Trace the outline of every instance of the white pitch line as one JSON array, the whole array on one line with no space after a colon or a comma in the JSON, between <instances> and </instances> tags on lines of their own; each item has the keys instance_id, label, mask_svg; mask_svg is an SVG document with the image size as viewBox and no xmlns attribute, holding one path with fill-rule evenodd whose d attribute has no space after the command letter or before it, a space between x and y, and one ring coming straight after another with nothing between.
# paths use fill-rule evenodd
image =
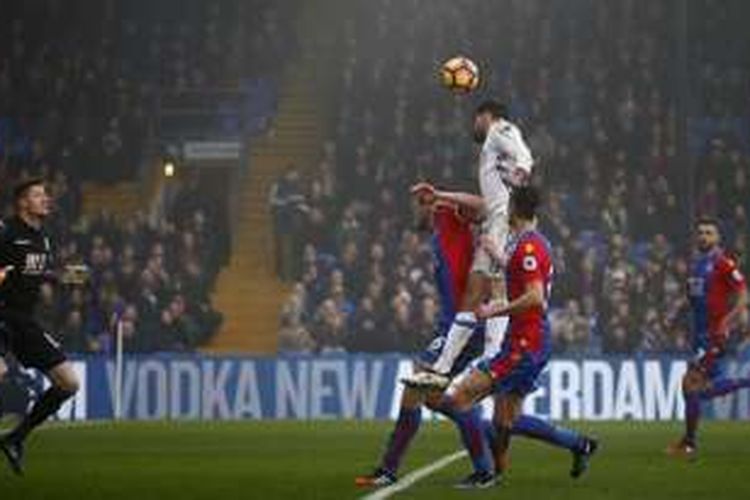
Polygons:
<instances>
[{"instance_id":1,"label":"white pitch line","mask_svg":"<svg viewBox=\"0 0 750 500\"><path fill-rule=\"evenodd\" d=\"M407 489L420 480L446 467L452 463L467 456L465 449L446 456L428 465L413 471L394 484L376 491L360 498L363 500L384 500L398 493Z\"/></svg>"}]
</instances>

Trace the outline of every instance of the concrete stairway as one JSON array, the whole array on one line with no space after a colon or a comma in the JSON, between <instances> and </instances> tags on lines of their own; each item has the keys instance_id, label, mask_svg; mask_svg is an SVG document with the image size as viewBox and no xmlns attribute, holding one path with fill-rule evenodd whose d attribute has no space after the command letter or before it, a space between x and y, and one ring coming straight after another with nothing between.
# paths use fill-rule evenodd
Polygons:
<instances>
[{"instance_id":1,"label":"concrete stairway","mask_svg":"<svg viewBox=\"0 0 750 500\"><path fill-rule=\"evenodd\" d=\"M269 189L289 164L294 164L303 173L314 165L319 157L327 123L326 109L325 80L341 76L335 69L337 32L343 27L343 23L331 23L331 19L341 16L345 9L353 9L353 4L344 0L329 0L325 2L300 2L295 27L299 40L304 40L298 60L287 68L280 91L279 108L271 130L264 138L252 142L248 171L241 186L240 213L233 232L233 246L230 264L220 273L213 298L213 305L224 314L224 324L206 350L214 352L247 352L273 354L277 349L280 309L291 290L291 284L284 284L276 277L272 221L268 206Z\"/></svg>"},{"instance_id":2,"label":"concrete stairway","mask_svg":"<svg viewBox=\"0 0 750 500\"><path fill-rule=\"evenodd\" d=\"M268 207L268 194L271 187L289 164L294 164L304 171L318 156L322 139L320 114L317 108L314 89L310 82L314 66L304 58L298 65L290 68L285 75L280 94L279 109L272 128L266 136L252 143L248 171L241 188L240 212L234 232L231 262L219 273L213 305L224 314L224 325L206 349L213 352L236 352L275 353L277 346L280 307L290 291L290 285L282 283L275 274L272 221Z\"/></svg>"}]
</instances>

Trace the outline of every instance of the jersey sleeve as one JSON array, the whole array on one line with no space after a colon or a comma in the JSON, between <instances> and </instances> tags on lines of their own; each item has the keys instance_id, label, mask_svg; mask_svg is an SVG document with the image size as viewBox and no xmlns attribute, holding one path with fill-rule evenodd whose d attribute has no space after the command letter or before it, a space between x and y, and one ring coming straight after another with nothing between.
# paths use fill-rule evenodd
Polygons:
<instances>
[{"instance_id":1,"label":"jersey sleeve","mask_svg":"<svg viewBox=\"0 0 750 500\"><path fill-rule=\"evenodd\" d=\"M544 272L543 270L545 258L544 252L540 248L538 244L531 242L525 242L519 249L521 255L517 255L517 262L524 287L537 281L544 282Z\"/></svg>"},{"instance_id":2,"label":"jersey sleeve","mask_svg":"<svg viewBox=\"0 0 750 500\"><path fill-rule=\"evenodd\" d=\"M746 281L744 276L736 264L734 260L726 257L721 259L720 269L722 277L725 282L730 289L736 292L738 292L746 287Z\"/></svg>"}]
</instances>

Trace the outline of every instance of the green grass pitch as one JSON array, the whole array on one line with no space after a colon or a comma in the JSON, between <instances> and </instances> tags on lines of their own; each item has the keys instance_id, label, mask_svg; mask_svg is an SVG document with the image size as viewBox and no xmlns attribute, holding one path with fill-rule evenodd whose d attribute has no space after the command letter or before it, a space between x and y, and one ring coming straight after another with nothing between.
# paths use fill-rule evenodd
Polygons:
<instances>
[{"instance_id":1,"label":"green grass pitch","mask_svg":"<svg viewBox=\"0 0 750 500\"><path fill-rule=\"evenodd\" d=\"M197 499L261 499L288 498L355 499L366 493L352 485L356 474L370 471L381 451L391 422L235 422L227 423L130 423L69 427L53 426L40 430L29 442L26 477L16 478L3 466L0 470L0 498L5 499ZM581 423L573 426L599 435L603 446L586 477L576 482L568 478L569 454L518 438L513 444L513 466L503 485L479 493L452 490L452 483L470 470L465 458L415 484L397 497L410 498L485 498L630 499L748 498L750 487L750 423L707 423L702 430L701 456L693 463L667 458L662 450L679 432L681 424L605 423ZM404 464L404 473L427 464L459 448L457 434L450 424L426 422Z\"/></svg>"}]
</instances>

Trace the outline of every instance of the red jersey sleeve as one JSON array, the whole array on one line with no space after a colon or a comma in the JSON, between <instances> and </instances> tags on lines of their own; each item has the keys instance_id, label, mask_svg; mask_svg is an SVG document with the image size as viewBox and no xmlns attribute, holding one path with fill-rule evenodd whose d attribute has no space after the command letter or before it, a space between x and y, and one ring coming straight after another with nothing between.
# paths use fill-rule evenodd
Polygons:
<instances>
[{"instance_id":1,"label":"red jersey sleeve","mask_svg":"<svg viewBox=\"0 0 750 500\"><path fill-rule=\"evenodd\" d=\"M723 280L729 289L735 292L738 292L746 287L746 282L745 278L733 259L726 257L720 258L720 271Z\"/></svg>"},{"instance_id":2,"label":"red jersey sleeve","mask_svg":"<svg viewBox=\"0 0 750 500\"><path fill-rule=\"evenodd\" d=\"M525 286L537 281L544 282L545 278L545 273L544 269L546 260L546 256L544 251L537 242L528 241L522 244L518 261L519 269L519 273L522 277L522 281Z\"/></svg>"}]
</instances>

